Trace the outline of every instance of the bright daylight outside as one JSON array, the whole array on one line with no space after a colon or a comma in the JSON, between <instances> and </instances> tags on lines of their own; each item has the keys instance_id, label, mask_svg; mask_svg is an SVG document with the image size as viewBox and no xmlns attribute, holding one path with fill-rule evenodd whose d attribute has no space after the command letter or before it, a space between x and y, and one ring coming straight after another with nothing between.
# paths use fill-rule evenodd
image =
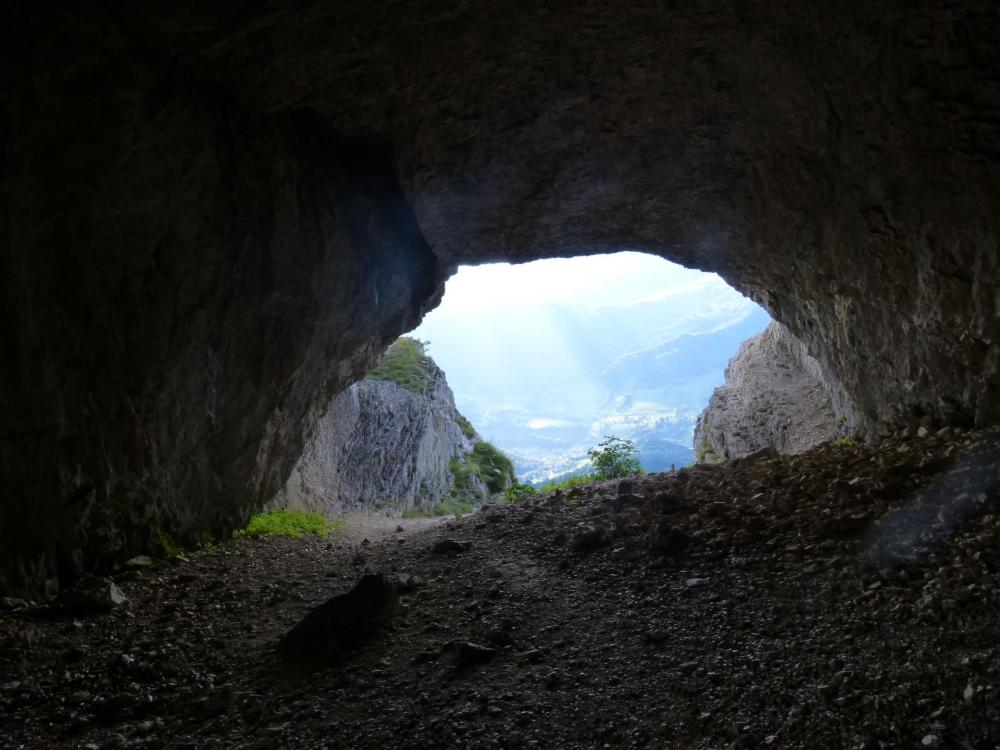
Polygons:
<instances>
[{"instance_id":1,"label":"bright daylight outside","mask_svg":"<svg viewBox=\"0 0 1000 750\"><path fill-rule=\"evenodd\" d=\"M651 473L689 464L693 459L691 433L714 388L723 383L725 366L743 341L764 329L770 320L766 312L715 275L688 269L644 253L623 253L538 261L520 265L496 264L462 268L448 281L443 301L411 335L429 343L426 349L446 374L458 408L484 436L513 459L519 482L535 484L591 471L587 452L608 435L633 441L643 470Z\"/></svg>"}]
</instances>

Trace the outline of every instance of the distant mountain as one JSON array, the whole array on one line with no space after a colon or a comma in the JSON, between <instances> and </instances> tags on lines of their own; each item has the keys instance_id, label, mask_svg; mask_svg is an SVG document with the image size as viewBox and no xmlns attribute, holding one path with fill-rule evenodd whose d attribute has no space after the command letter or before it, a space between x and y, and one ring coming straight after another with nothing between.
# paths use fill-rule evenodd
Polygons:
<instances>
[{"instance_id":1,"label":"distant mountain","mask_svg":"<svg viewBox=\"0 0 1000 750\"><path fill-rule=\"evenodd\" d=\"M713 275L703 274L690 283L631 302L574 307L537 300L505 309L465 310L456 315L434 310L413 334L430 342L430 349L451 383L458 408L476 424L479 431L513 458L521 481L539 481L587 468L586 451L607 435L633 439L640 452L640 461L648 472L692 463L691 443L694 424L714 388L723 382L725 366L743 340L763 330L769 321L767 313Z\"/></svg>"}]
</instances>

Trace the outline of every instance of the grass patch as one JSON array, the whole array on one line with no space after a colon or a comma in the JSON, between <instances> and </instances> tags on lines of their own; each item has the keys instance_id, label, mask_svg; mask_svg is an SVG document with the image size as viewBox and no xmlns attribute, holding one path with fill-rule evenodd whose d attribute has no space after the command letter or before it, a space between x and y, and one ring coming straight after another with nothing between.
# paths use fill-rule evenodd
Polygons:
<instances>
[{"instance_id":1,"label":"grass patch","mask_svg":"<svg viewBox=\"0 0 1000 750\"><path fill-rule=\"evenodd\" d=\"M413 393L422 394L426 392L430 380L428 372L434 361L426 354L425 348L427 343L411 337L401 337L388 348L379 361L367 374L367 378L394 382Z\"/></svg>"},{"instance_id":2,"label":"grass patch","mask_svg":"<svg viewBox=\"0 0 1000 750\"><path fill-rule=\"evenodd\" d=\"M851 437L845 437L833 441L833 444L839 446L851 446L858 445L860 441L855 439Z\"/></svg>"},{"instance_id":3,"label":"grass patch","mask_svg":"<svg viewBox=\"0 0 1000 750\"><path fill-rule=\"evenodd\" d=\"M237 538L246 537L258 537L268 535L298 538L307 535L314 535L323 538L327 537L339 527L339 523L329 519L318 513L287 509L282 509L254 515L245 529L234 532L233 536Z\"/></svg>"}]
</instances>

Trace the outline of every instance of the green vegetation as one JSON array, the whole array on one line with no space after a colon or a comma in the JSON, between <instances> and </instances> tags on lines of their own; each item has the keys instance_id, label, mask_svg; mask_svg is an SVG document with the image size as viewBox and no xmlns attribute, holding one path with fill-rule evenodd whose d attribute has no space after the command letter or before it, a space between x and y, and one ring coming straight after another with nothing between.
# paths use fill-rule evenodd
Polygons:
<instances>
[{"instance_id":1,"label":"green vegetation","mask_svg":"<svg viewBox=\"0 0 1000 750\"><path fill-rule=\"evenodd\" d=\"M538 492L543 493L552 492L556 490L567 490L601 480L597 473L585 473L575 475L562 479L555 479L540 485L536 488Z\"/></svg>"},{"instance_id":2,"label":"green vegetation","mask_svg":"<svg viewBox=\"0 0 1000 750\"><path fill-rule=\"evenodd\" d=\"M460 414L457 413L456 422L464 435L471 440L476 440L477 434L474 428L467 418Z\"/></svg>"},{"instance_id":3,"label":"green vegetation","mask_svg":"<svg viewBox=\"0 0 1000 750\"><path fill-rule=\"evenodd\" d=\"M492 494L504 491L508 484L508 478L514 474L513 464L509 458L489 442L481 441L476 443L472 451L460 459L455 457L448 465L455 477L454 486L460 493L471 489L472 477L478 477Z\"/></svg>"},{"instance_id":4,"label":"green vegetation","mask_svg":"<svg viewBox=\"0 0 1000 750\"><path fill-rule=\"evenodd\" d=\"M845 437L837 440L833 441L833 444L839 446L851 446L859 444L860 441L854 438L850 437Z\"/></svg>"},{"instance_id":5,"label":"green vegetation","mask_svg":"<svg viewBox=\"0 0 1000 750\"><path fill-rule=\"evenodd\" d=\"M182 555L184 551L182 547L177 544L167 533L161 532L158 539L161 551L166 557L177 557Z\"/></svg>"},{"instance_id":6,"label":"green vegetation","mask_svg":"<svg viewBox=\"0 0 1000 750\"><path fill-rule=\"evenodd\" d=\"M612 436L606 436L596 447L587 451L595 470L594 474L597 479L610 479L631 476L643 473L633 441Z\"/></svg>"},{"instance_id":7,"label":"green vegetation","mask_svg":"<svg viewBox=\"0 0 1000 750\"><path fill-rule=\"evenodd\" d=\"M211 549L214 545L215 541L210 531L202 531L198 537L198 549Z\"/></svg>"},{"instance_id":8,"label":"green vegetation","mask_svg":"<svg viewBox=\"0 0 1000 750\"><path fill-rule=\"evenodd\" d=\"M707 458L716 456L715 452L711 445L705 440L700 447L697 456L697 462L700 463L704 462Z\"/></svg>"},{"instance_id":9,"label":"green vegetation","mask_svg":"<svg viewBox=\"0 0 1000 750\"><path fill-rule=\"evenodd\" d=\"M472 513L475 508L474 502L467 500L452 499L430 506L414 506L403 511L402 516L405 519L420 518L427 518L448 515Z\"/></svg>"},{"instance_id":10,"label":"green vegetation","mask_svg":"<svg viewBox=\"0 0 1000 750\"><path fill-rule=\"evenodd\" d=\"M433 360L425 353L428 342L409 337L401 337L388 348L374 368L368 372L367 377L372 379L392 381L412 392L419 394L424 394L429 383L428 370Z\"/></svg>"},{"instance_id":11,"label":"green vegetation","mask_svg":"<svg viewBox=\"0 0 1000 750\"><path fill-rule=\"evenodd\" d=\"M522 484L515 479L513 483L505 491L505 502L512 503L524 496L537 494L538 490L533 485L527 484Z\"/></svg>"},{"instance_id":12,"label":"green vegetation","mask_svg":"<svg viewBox=\"0 0 1000 750\"><path fill-rule=\"evenodd\" d=\"M287 509L282 509L256 515L252 517L247 527L233 533L233 537L255 537L267 535L291 537L300 537L308 534L326 538L338 528L339 523L331 520L318 513Z\"/></svg>"}]
</instances>

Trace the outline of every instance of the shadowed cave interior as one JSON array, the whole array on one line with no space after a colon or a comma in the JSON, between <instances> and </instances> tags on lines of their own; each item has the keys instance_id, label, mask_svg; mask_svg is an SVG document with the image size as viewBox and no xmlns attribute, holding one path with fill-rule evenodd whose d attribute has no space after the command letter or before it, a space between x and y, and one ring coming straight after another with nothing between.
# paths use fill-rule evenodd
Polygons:
<instances>
[{"instance_id":1,"label":"shadowed cave interior","mask_svg":"<svg viewBox=\"0 0 1000 750\"><path fill-rule=\"evenodd\" d=\"M672 591L687 625L729 612L744 636L768 617L808 640L806 629L842 590L829 571L848 570L876 526L906 536L899 518L926 518L942 535L919 542L965 560L942 578L896 575L908 565L945 569L925 555L865 558L859 591L879 615L847 623L854 656L826 652L815 664L839 662L816 708L743 732L754 710L729 693L709 710L679 709L689 692L662 709L672 730L642 719L604 740L612 746L753 747L791 725L789 747L995 747L997 718L984 707L998 655L984 634L995 620L994 591L996 460L991 448L1000 414L1000 17L994 3L869 2L857 7L749 2L680 5L657 3L342 3L306 0L296 3L44 3L4 8L0 47L1 380L0 591L17 601L45 602L90 573L113 574L137 554L155 552L163 533L191 548L203 532L224 539L271 499L291 474L330 399L361 377L397 336L417 326L458 264L568 256L632 247L717 274L766 309L804 354L846 429L866 444L753 461L648 478L638 488L599 487L560 517L547 497L494 523L523 554L516 575L487 553L490 527L404 531L485 538L450 555L483 554L500 590L540 596L529 584L566 570L566 602L605 602L593 622L616 623L614 598ZM902 653L885 668L903 687L868 704L858 661L897 612L882 597L920 578L931 601L905 627L924 628L966 666L928 680L951 697L937 717L938 698L907 687ZM293 745L295 740L234 716L241 686L232 677L228 702L215 714L215 686L202 680L196 719L156 724L147 706L83 711L105 717L39 743L112 742L107 727L126 721L125 743L203 746L202 727L218 725L217 746ZM413 746L445 745L590 746L566 712L545 731L538 709L512 709L513 697L498 710L505 727L495 738L415 724ZM828 604L791 596L766 611L741 611L757 554ZM645 505L608 501L636 518L577 537L589 502L636 495ZM676 685L729 685L723 672L663 656ZM8 665L23 664L17 633L48 630L19 604L6 623ZM557 693L581 647L549 672L531 666L540 690ZM11 711L32 711L23 676L7 681ZM392 559L392 530L384 531L362 569ZM618 526L644 541L616 568ZM650 647L682 637L679 625L634 636ZM607 589L590 593L580 555L595 560ZM479 616L489 619L490 597L462 572ZM340 746L390 743L366 724ZM449 659L495 659L467 651L472 638L450 639ZM220 590L240 592L231 579L242 557L223 562ZM629 578L653 560L660 583ZM349 571L353 554L334 544L327 552ZM513 636L502 656L533 650ZM476 715L488 716L492 699L471 699ZM556 640L525 660L553 658ZM923 506L958 499L939 516ZM828 717L855 705L859 720ZM728 583L702 597L702 580ZM954 650L961 632L973 651ZM421 597L441 604L432 584Z\"/></svg>"}]
</instances>

